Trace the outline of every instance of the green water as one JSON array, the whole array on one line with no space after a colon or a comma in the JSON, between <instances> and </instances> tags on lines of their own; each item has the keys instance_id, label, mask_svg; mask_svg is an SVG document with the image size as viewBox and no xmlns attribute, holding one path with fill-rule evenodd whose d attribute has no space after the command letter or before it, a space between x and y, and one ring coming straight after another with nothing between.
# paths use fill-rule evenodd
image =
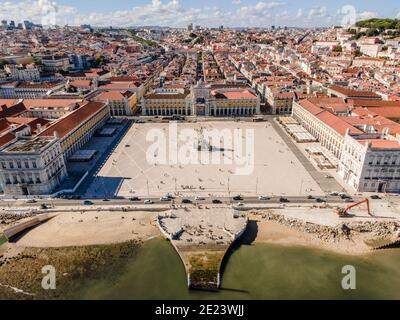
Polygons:
<instances>
[{"instance_id":1,"label":"green water","mask_svg":"<svg viewBox=\"0 0 400 320\"><path fill-rule=\"evenodd\" d=\"M186 276L182 263L169 242L157 238L145 244L139 251L138 255L128 263L126 270L111 281L106 278L88 285L79 292L74 293L74 298L83 299L266 299L400 299L400 249L394 249L361 257L343 256L324 251L299 247L286 247L261 244L241 246L231 254L223 274L222 283L223 290L218 293L206 292L188 292L186 285ZM349 264L355 266L357 271L357 290L344 291L341 287L342 276L341 271L342 267Z\"/></svg>"}]
</instances>

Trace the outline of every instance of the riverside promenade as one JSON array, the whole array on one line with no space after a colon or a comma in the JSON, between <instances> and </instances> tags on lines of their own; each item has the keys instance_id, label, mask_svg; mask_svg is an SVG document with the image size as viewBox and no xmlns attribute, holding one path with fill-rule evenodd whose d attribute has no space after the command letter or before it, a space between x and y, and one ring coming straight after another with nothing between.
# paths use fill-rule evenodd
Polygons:
<instances>
[{"instance_id":1,"label":"riverside promenade","mask_svg":"<svg viewBox=\"0 0 400 320\"><path fill-rule=\"evenodd\" d=\"M188 288L192 289L211 290L218 290L220 286L221 275L220 270L222 262L226 253L233 243L243 234L246 229L248 221L247 214L228 207L215 207L207 208L187 207L173 209L158 216L158 224L162 233L172 244L178 253L184 265L187 274Z\"/></svg>"}]
</instances>

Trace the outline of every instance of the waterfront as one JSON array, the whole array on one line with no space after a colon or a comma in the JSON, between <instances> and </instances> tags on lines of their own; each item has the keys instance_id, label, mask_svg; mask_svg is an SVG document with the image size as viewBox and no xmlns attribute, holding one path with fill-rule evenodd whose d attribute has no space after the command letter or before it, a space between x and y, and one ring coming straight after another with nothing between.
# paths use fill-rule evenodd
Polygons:
<instances>
[{"instance_id":1,"label":"waterfront","mask_svg":"<svg viewBox=\"0 0 400 320\"><path fill-rule=\"evenodd\" d=\"M188 291L186 284L185 270L177 254L168 242L160 239L155 239L143 245L139 250L136 256L127 262L125 271L118 276L113 275L102 277L95 281L88 281L85 287L71 293L69 298L86 299L271 299L400 299L400 271L398 267L400 260L400 249L382 251L362 256L344 256L321 250L290 246L284 246L268 244L242 245L231 253L222 278L222 290L218 293L194 291ZM342 266L351 264L355 266L357 271L357 290L351 291L345 291L341 288Z\"/></svg>"}]
</instances>

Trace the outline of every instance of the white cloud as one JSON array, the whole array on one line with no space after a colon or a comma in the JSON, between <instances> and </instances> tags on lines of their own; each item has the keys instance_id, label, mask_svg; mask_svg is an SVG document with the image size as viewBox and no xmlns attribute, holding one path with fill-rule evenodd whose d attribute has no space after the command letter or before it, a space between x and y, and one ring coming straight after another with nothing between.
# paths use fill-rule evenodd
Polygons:
<instances>
[{"instance_id":1,"label":"white cloud","mask_svg":"<svg viewBox=\"0 0 400 320\"><path fill-rule=\"evenodd\" d=\"M302 18L304 14L303 11L304 10L300 8L300 10L299 8L296 15L296 19Z\"/></svg>"},{"instance_id":2,"label":"white cloud","mask_svg":"<svg viewBox=\"0 0 400 320\"><path fill-rule=\"evenodd\" d=\"M357 19L359 20L363 20L375 18L379 17L379 14L375 12L365 11L363 12L357 13Z\"/></svg>"},{"instance_id":3,"label":"white cloud","mask_svg":"<svg viewBox=\"0 0 400 320\"><path fill-rule=\"evenodd\" d=\"M323 18L327 16L327 7L325 6L321 6L319 7L315 7L310 9L308 13L308 17L309 19L318 18Z\"/></svg>"},{"instance_id":4,"label":"white cloud","mask_svg":"<svg viewBox=\"0 0 400 320\"><path fill-rule=\"evenodd\" d=\"M78 9L72 6L62 5L55 0L20 0L6 1L0 0L0 19L13 20L20 22L24 20L30 20L36 23L45 23L53 24L53 16L57 25L78 25L86 23L96 26L118 26L125 27L129 26L152 25L179 27L183 27L192 22L196 24L211 26L218 26L222 24L226 26L265 26L273 24L277 25L326 25L334 22L334 19L339 19L339 14L331 15L326 6L313 7L309 10L301 9L290 11L292 9L284 2L278 1L259 1L254 4L246 4L241 0L231 0L232 4L231 9L223 9L217 6L206 6L199 8L183 6L179 0L148 0L147 4L133 6L124 10L105 12L96 12L94 8L91 13L85 14L80 13ZM361 12L359 17L371 17L375 13L367 12Z\"/></svg>"}]
</instances>

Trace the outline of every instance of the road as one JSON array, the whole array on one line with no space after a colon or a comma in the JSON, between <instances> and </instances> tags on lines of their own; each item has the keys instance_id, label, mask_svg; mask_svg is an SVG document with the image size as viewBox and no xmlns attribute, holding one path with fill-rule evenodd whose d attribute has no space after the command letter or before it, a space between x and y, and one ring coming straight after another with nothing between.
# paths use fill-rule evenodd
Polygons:
<instances>
[{"instance_id":1,"label":"road","mask_svg":"<svg viewBox=\"0 0 400 320\"><path fill-rule=\"evenodd\" d=\"M234 200L233 198L223 197L203 198L206 200L196 200L195 197L176 198L169 201L161 201L160 198L150 197L146 197L136 201L132 201L128 199L111 199L107 201L103 199L90 199L91 203L98 206L125 206L139 204L143 204L145 200L150 200L154 202L150 205L170 204L168 203L181 204L183 199L189 200L194 204L205 204L209 205L214 204L212 200L219 200L221 204L236 204L240 203L245 204L277 204L282 203L280 197L272 197L268 200L261 200L257 197L245 197L241 200ZM82 206L85 199L38 199L36 203L28 203L23 200L0 201L0 207L27 207L40 206L41 204L45 204L57 207L61 207ZM328 203L339 203L343 201L339 196L329 196L327 197L323 197L317 198L317 197L310 199L307 197L285 197L289 201L286 203L303 204L318 204L318 198ZM355 202L364 198L357 197L352 199Z\"/></svg>"}]
</instances>

